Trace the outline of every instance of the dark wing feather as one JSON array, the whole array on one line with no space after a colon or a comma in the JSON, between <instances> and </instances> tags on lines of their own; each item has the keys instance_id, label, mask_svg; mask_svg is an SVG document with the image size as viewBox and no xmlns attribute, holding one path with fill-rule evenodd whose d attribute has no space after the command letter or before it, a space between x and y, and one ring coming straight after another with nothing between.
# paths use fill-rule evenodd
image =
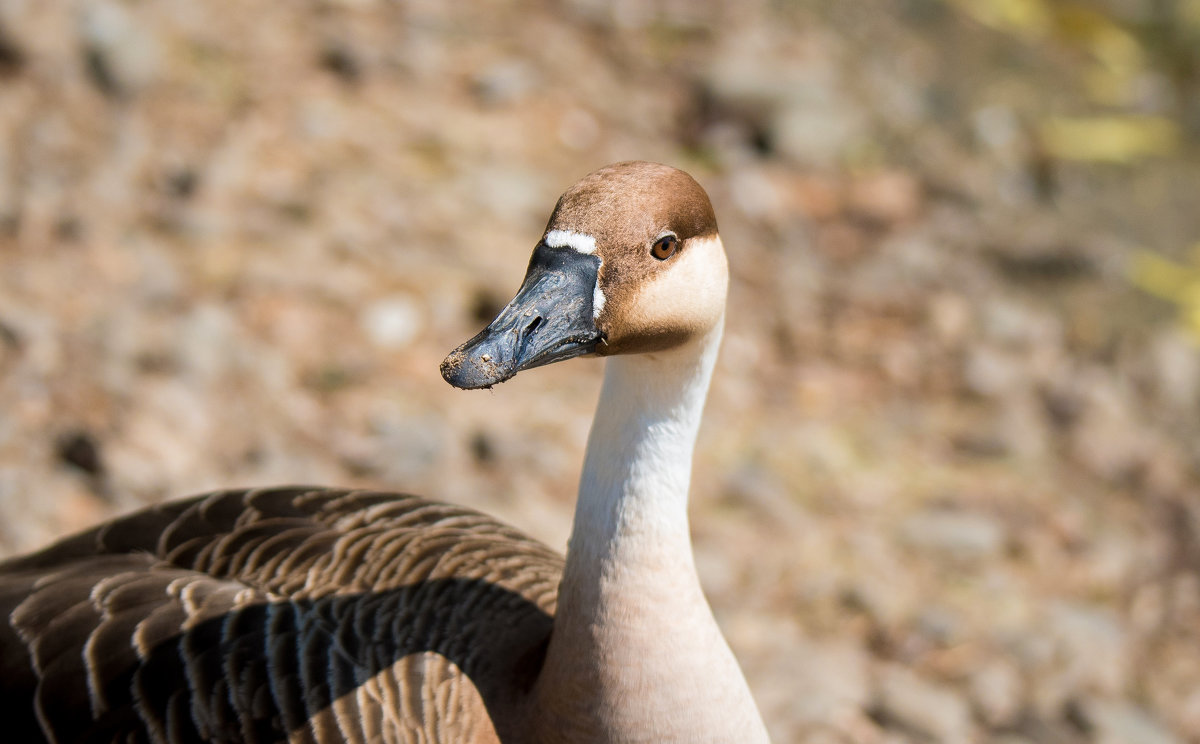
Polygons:
<instances>
[{"instance_id":1,"label":"dark wing feather","mask_svg":"<svg viewBox=\"0 0 1200 744\"><path fill-rule=\"evenodd\" d=\"M62 541L37 553L0 563L0 705L8 739L16 741L121 742L428 741L492 741L512 725L512 704L537 671L537 655L549 636L562 559L546 547L477 512L398 494L304 488L223 491L147 509Z\"/></svg>"}]
</instances>

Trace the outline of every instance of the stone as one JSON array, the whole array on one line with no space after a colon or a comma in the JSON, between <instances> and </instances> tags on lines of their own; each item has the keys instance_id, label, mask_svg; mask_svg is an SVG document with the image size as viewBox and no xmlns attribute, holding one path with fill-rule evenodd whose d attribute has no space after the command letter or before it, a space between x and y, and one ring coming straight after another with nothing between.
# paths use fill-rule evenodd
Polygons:
<instances>
[{"instance_id":1,"label":"stone","mask_svg":"<svg viewBox=\"0 0 1200 744\"><path fill-rule=\"evenodd\" d=\"M1197 350L1194 339L1178 329L1172 329L1158 334L1153 340L1150 350L1158 395L1171 409L1194 413L1200 396L1200 354Z\"/></svg>"},{"instance_id":2,"label":"stone","mask_svg":"<svg viewBox=\"0 0 1200 744\"><path fill-rule=\"evenodd\" d=\"M106 0L85 3L79 19L79 32L92 80L105 95L117 97L135 93L148 85L157 76L162 56L158 41L150 30L145 26L128 10L128 6Z\"/></svg>"},{"instance_id":3,"label":"stone","mask_svg":"<svg viewBox=\"0 0 1200 744\"><path fill-rule=\"evenodd\" d=\"M1042 613L1035 629L1027 630L1017 642L1027 668L1034 671L1029 677L1030 703L1040 716L1053 717L1073 700L1086 693L1108 697L1116 696L1133 684L1131 642L1116 613L1110 608L1101 605L1059 600Z\"/></svg>"},{"instance_id":4,"label":"stone","mask_svg":"<svg viewBox=\"0 0 1200 744\"><path fill-rule=\"evenodd\" d=\"M828 88L833 84L818 79L809 83L808 96L787 106L772 118L770 127L776 148L782 155L805 165L829 167L835 165L857 137L862 136L865 126L851 105L831 97Z\"/></svg>"},{"instance_id":5,"label":"stone","mask_svg":"<svg viewBox=\"0 0 1200 744\"><path fill-rule=\"evenodd\" d=\"M775 614L744 610L733 613L721 623L731 646L740 658L761 670L753 690L757 704L768 720L776 723L770 730L775 741L795 741L798 732L819 729L838 732L845 738L853 734L870 702L871 694L868 655L858 643L829 638L818 640L807 638L794 618Z\"/></svg>"},{"instance_id":6,"label":"stone","mask_svg":"<svg viewBox=\"0 0 1200 744\"><path fill-rule=\"evenodd\" d=\"M920 186L912 176L902 171L882 171L858 177L850 184L849 201L851 210L861 216L873 221L886 224L904 221L915 216L921 205L922 196Z\"/></svg>"},{"instance_id":7,"label":"stone","mask_svg":"<svg viewBox=\"0 0 1200 744\"><path fill-rule=\"evenodd\" d=\"M406 294L393 294L369 304L362 312L360 321L372 342L381 347L389 349L399 349L409 346L419 335L423 327L423 315L419 306L413 297Z\"/></svg>"},{"instance_id":8,"label":"stone","mask_svg":"<svg viewBox=\"0 0 1200 744\"><path fill-rule=\"evenodd\" d=\"M992 728L1001 728L1011 726L1017 722L1022 711L1023 701L1023 680L1014 665L1003 658L989 661L975 669L969 678L968 687L972 704L979 718Z\"/></svg>"},{"instance_id":9,"label":"stone","mask_svg":"<svg viewBox=\"0 0 1200 744\"><path fill-rule=\"evenodd\" d=\"M755 136L766 139L758 146L801 164L827 168L838 164L857 141L864 136L867 128L861 107L849 97L843 70L836 62L837 52L832 41L824 40L815 46L830 47L799 57L788 54L781 38L764 28L729 34L728 40L716 50L703 79L708 92L722 110L744 121L751 130L763 130ZM762 74L763 50L769 50L778 59L770 75Z\"/></svg>"},{"instance_id":10,"label":"stone","mask_svg":"<svg viewBox=\"0 0 1200 744\"><path fill-rule=\"evenodd\" d=\"M917 513L905 519L901 526L901 538L912 548L935 557L965 562L977 562L995 558L1003 553L1007 538L1004 527L991 517L981 514L940 509L932 509Z\"/></svg>"},{"instance_id":11,"label":"stone","mask_svg":"<svg viewBox=\"0 0 1200 744\"><path fill-rule=\"evenodd\" d=\"M957 293L946 291L934 295L929 299L927 311L929 320L942 343L955 347L965 339L972 326L971 305L967 298Z\"/></svg>"},{"instance_id":12,"label":"stone","mask_svg":"<svg viewBox=\"0 0 1200 744\"><path fill-rule=\"evenodd\" d=\"M963 381L966 388L972 394L988 398L1002 397L1017 391L1026 383L1026 368L1021 358L1015 355L987 344L974 344L967 349L963 365Z\"/></svg>"},{"instance_id":13,"label":"stone","mask_svg":"<svg viewBox=\"0 0 1200 744\"><path fill-rule=\"evenodd\" d=\"M537 72L526 61L519 59L509 59L490 65L475 75L473 81L473 90L481 102L490 105L509 105L518 103L538 86Z\"/></svg>"},{"instance_id":14,"label":"stone","mask_svg":"<svg viewBox=\"0 0 1200 744\"><path fill-rule=\"evenodd\" d=\"M1093 735L1090 740L1098 744L1182 744L1182 740L1170 732L1163 724L1140 707L1126 701L1091 698L1078 703L1078 712Z\"/></svg>"},{"instance_id":15,"label":"stone","mask_svg":"<svg viewBox=\"0 0 1200 744\"><path fill-rule=\"evenodd\" d=\"M908 669L888 664L879 672L875 694L875 707L885 722L917 733L934 741L949 744L971 741L973 737L973 728L968 704L961 696L950 689L927 680Z\"/></svg>"},{"instance_id":16,"label":"stone","mask_svg":"<svg viewBox=\"0 0 1200 744\"><path fill-rule=\"evenodd\" d=\"M766 521L791 534L800 535L809 527L810 521L806 512L781 479L769 469L748 461L739 466L728 478L725 484L725 492L730 500L758 512Z\"/></svg>"}]
</instances>

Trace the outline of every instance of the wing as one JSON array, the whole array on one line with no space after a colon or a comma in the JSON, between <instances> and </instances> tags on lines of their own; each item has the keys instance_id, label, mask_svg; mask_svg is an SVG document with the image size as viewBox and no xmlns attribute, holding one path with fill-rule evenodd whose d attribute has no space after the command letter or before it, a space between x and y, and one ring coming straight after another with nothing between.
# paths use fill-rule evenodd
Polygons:
<instances>
[{"instance_id":1,"label":"wing","mask_svg":"<svg viewBox=\"0 0 1200 744\"><path fill-rule=\"evenodd\" d=\"M490 741L510 726L514 700L536 675L551 627L562 558L544 546L477 512L398 494L302 488L222 492L148 509L63 541L40 552L0 564L0 707L8 734L21 741L273 742L278 741Z\"/></svg>"}]
</instances>

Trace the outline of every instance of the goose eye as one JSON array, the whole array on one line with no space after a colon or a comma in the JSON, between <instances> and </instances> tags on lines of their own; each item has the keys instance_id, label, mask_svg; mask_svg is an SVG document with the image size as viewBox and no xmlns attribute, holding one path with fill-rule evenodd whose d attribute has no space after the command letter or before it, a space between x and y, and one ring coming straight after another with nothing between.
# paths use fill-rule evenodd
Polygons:
<instances>
[{"instance_id":1,"label":"goose eye","mask_svg":"<svg viewBox=\"0 0 1200 744\"><path fill-rule=\"evenodd\" d=\"M672 235L666 235L656 240L651 249L651 253L653 257L659 260L665 260L671 257L676 252L678 244L678 240L676 236Z\"/></svg>"}]
</instances>

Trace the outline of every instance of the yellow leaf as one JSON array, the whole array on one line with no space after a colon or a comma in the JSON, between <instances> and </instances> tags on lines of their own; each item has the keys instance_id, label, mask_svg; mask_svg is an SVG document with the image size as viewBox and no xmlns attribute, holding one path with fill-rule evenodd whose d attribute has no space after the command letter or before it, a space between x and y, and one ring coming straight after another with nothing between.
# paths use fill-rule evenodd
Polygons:
<instances>
[{"instance_id":1,"label":"yellow leaf","mask_svg":"<svg viewBox=\"0 0 1200 744\"><path fill-rule=\"evenodd\" d=\"M1151 156L1170 154L1177 147L1179 136L1178 125L1168 118L1153 116L1099 116L1095 117L1053 117L1042 123L1039 129L1042 145L1050 155L1063 159L1087 161L1130 162Z\"/></svg>"},{"instance_id":2,"label":"yellow leaf","mask_svg":"<svg viewBox=\"0 0 1200 744\"><path fill-rule=\"evenodd\" d=\"M1184 314L1184 321L1188 329L1194 338L1200 337L1200 305L1191 305Z\"/></svg>"},{"instance_id":3,"label":"yellow leaf","mask_svg":"<svg viewBox=\"0 0 1200 744\"><path fill-rule=\"evenodd\" d=\"M1056 30L1059 36L1071 40L1087 49L1098 62L1111 69L1129 70L1142 68L1145 63L1142 47L1136 36L1108 17L1094 10L1077 5L1068 5L1055 9Z\"/></svg>"},{"instance_id":4,"label":"yellow leaf","mask_svg":"<svg viewBox=\"0 0 1200 744\"><path fill-rule=\"evenodd\" d=\"M1165 299L1181 303L1187 300L1191 290L1199 278L1196 271L1154 253L1146 251L1139 251L1131 258L1130 275L1134 284L1145 291Z\"/></svg>"},{"instance_id":5,"label":"yellow leaf","mask_svg":"<svg viewBox=\"0 0 1200 744\"><path fill-rule=\"evenodd\" d=\"M1135 35L1103 13L1075 3L1062 3L1054 7L1054 30L1056 38L1066 41L1088 53L1092 61L1084 75L1084 84L1091 99L1107 105L1118 106L1129 104L1135 95L1134 86L1147 67L1148 62L1141 43Z\"/></svg>"},{"instance_id":6,"label":"yellow leaf","mask_svg":"<svg viewBox=\"0 0 1200 744\"><path fill-rule=\"evenodd\" d=\"M1028 37L1042 37L1050 30L1052 17L1045 0L947 0L973 19L986 26Z\"/></svg>"},{"instance_id":7,"label":"yellow leaf","mask_svg":"<svg viewBox=\"0 0 1200 744\"><path fill-rule=\"evenodd\" d=\"M1179 5L1179 16L1182 20L1184 24L1193 30L1200 31L1200 0L1180 0Z\"/></svg>"}]
</instances>

